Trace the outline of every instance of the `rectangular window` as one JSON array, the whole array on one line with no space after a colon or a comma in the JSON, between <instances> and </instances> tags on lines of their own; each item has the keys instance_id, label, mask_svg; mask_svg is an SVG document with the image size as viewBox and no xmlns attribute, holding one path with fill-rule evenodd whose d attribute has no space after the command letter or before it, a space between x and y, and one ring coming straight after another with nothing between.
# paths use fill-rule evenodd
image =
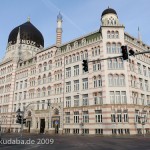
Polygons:
<instances>
[{"instance_id":1,"label":"rectangular window","mask_svg":"<svg viewBox=\"0 0 150 150\"><path fill-rule=\"evenodd\" d=\"M84 78L83 80L82 78L83 86L83 90L89 89L88 88L88 78Z\"/></svg>"},{"instance_id":2,"label":"rectangular window","mask_svg":"<svg viewBox=\"0 0 150 150\"><path fill-rule=\"evenodd\" d=\"M111 113L111 122L115 123L116 121L116 117L114 112L112 115Z\"/></svg>"},{"instance_id":3,"label":"rectangular window","mask_svg":"<svg viewBox=\"0 0 150 150\"><path fill-rule=\"evenodd\" d=\"M42 100L42 109L45 109L45 100Z\"/></svg>"},{"instance_id":4,"label":"rectangular window","mask_svg":"<svg viewBox=\"0 0 150 150\"><path fill-rule=\"evenodd\" d=\"M88 111L83 111L83 123L88 123L89 121L89 116Z\"/></svg>"},{"instance_id":5,"label":"rectangular window","mask_svg":"<svg viewBox=\"0 0 150 150\"><path fill-rule=\"evenodd\" d=\"M78 107L79 105L79 95L75 95L77 96L74 96L74 107Z\"/></svg>"},{"instance_id":6,"label":"rectangular window","mask_svg":"<svg viewBox=\"0 0 150 150\"><path fill-rule=\"evenodd\" d=\"M67 82L66 83L66 90L67 94L69 92L71 92L71 81Z\"/></svg>"},{"instance_id":7,"label":"rectangular window","mask_svg":"<svg viewBox=\"0 0 150 150\"><path fill-rule=\"evenodd\" d=\"M96 123L102 123L102 111L100 110L95 110L95 117Z\"/></svg>"},{"instance_id":8,"label":"rectangular window","mask_svg":"<svg viewBox=\"0 0 150 150\"><path fill-rule=\"evenodd\" d=\"M87 106L89 104L88 101L88 94L83 94L82 98L83 96L83 106Z\"/></svg>"},{"instance_id":9,"label":"rectangular window","mask_svg":"<svg viewBox=\"0 0 150 150\"><path fill-rule=\"evenodd\" d=\"M69 96L70 97L66 97L66 107L71 107L71 97Z\"/></svg>"},{"instance_id":10,"label":"rectangular window","mask_svg":"<svg viewBox=\"0 0 150 150\"><path fill-rule=\"evenodd\" d=\"M65 121L66 123L70 123L70 112L65 112Z\"/></svg>"},{"instance_id":11,"label":"rectangular window","mask_svg":"<svg viewBox=\"0 0 150 150\"><path fill-rule=\"evenodd\" d=\"M74 113L74 123L79 123L79 113L80 112L76 111Z\"/></svg>"},{"instance_id":12,"label":"rectangular window","mask_svg":"<svg viewBox=\"0 0 150 150\"><path fill-rule=\"evenodd\" d=\"M118 122L122 122L122 116L120 112L119 114L118 112L117 117Z\"/></svg>"},{"instance_id":13,"label":"rectangular window","mask_svg":"<svg viewBox=\"0 0 150 150\"><path fill-rule=\"evenodd\" d=\"M67 67L69 68L66 68L66 78L72 77L71 76L71 67Z\"/></svg>"},{"instance_id":14,"label":"rectangular window","mask_svg":"<svg viewBox=\"0 0 150 150\"><path fill-rule=\"evenodd\" d=\"M79 80L74 80L74 91L79 91Z\"/></svg>"},{"instance_id":15,"label":"rectangular window","mask_svg":"<svg viewBox=\"0 0 150 150\"><path fill-rule=\"evenodd\" d=\"M79 74L79 65L75 65L77 66L74 66L74 76L80 75Z\"/></svg>"},{"instance_id":16,"label":"rectangular window","mask_svg":"<svg viewBox=\"0 0 150 150\"><path fill-rule=\"evenodd\" d=\"M103 134L103 129L95 129L95 134Z\"/></svg>"}]
</instances>

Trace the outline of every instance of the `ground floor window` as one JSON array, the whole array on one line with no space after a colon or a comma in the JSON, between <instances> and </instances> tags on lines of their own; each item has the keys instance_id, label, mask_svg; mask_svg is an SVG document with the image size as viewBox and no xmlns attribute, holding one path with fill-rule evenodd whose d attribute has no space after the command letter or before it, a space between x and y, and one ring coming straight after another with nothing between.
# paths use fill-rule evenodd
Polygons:
<instances>
[{"instance_id":1,"label":"ground floor window","mask_svg":"<svg viewBox=\"0 0 150 150\"><path fill-rule=\"evenodd\" d=\"M79 134L79 129L73 129L73 134Z\"/></svg>"},{"instance_id":2,"label":"ground floor window","mask_svg":"<svg viewBox=\"0 0 150 150\"><path fill-rule=\"evenodd\" d=\"M123 134L123 129L118 129L118 134Z\"/></svg>"},{"instance_id":3,"label":"ground floor window","mask_svg":"<svg viewBox=\"0 0 150 150\"><path fill-rule=\"evenodd\" d=\"M65 130L65 134L70 134L70 129L66 128Z\"/></svg>"},{"instance_id":4,"label":"ground floor window","mask_svg":"<svg viewBox=\"0 0 150 150\"><path fill-rule=\"evenodd\" d=\"M130 130L128 129L124 129L125 133L126 134L130 134Z\"/></svg>"},{"instance_id":5,"label":"ground floor window","mask_svg":"<svg viewBox=\"0 0 150 150\"><path fill-rule=\"evenodd\" d=\"M112 133L113 135L117 134L117 130L116 129L112 129Z\"/></svg>"},{"instance_id":6,"label":"ground floor window","mask_svg":"<svg viewBox=\"0 0 150 150\"><path fill-rule=\"evenodd\" d=\"M103 129L95 129L95 134L103 134Z\"/></svg>"},{"instance_id":7,"label":"ground floor window","mask_svg":"<svg viewBox=\"0 0 150 150\"><path fill-rule=\"evenodd\" d=\"M83 129L82 132L84 134L89 134L89 129Z\"/></svg>"}]
</instances>

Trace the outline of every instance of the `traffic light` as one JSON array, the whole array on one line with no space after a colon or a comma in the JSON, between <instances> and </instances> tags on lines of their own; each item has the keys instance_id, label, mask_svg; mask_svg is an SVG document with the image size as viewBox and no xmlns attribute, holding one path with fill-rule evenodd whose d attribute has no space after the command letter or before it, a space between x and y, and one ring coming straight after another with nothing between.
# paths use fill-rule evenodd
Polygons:
<instances>
[{"instance_id":1,"label":"traffic light","mask_svg":"<svg viewBox=\"0 0 150 150\"><path fill-rule=\"evenodd\" d=\"M86 73L88 70L88 61L87 60L83 60L82 66L83 64L83 69Z\"/></svg>"},{"instance_id":2,"label":"traffic light","mask_svg":"<svg viewBox=\"0 0 150 150\"><path fill-rule=\"evenodd\" d=\"M17 115L17 118L16 123L17 123L21 124L22 118L22 116L21 115Z\"/></svg>"},{"instance_id":3,"label":"traffic light","mask_svg":"<svg viewBox=\"0 0 150 150\"><path fill-rule=\"evenodd\" d=\"M128 53L127 46L121 46L122 52L122 54L123 60L127 60L128 58Z\"/></svg>"},{"instance_id":4,"label":"traffic light","mask_svg":"<svg viewBox=\"0 0 150 150\"><path fill-rule=\"evenodd\" d=\"M129 56L135 56L135 52L131 49L129 51Z\"/></svg>"}]
</instances>

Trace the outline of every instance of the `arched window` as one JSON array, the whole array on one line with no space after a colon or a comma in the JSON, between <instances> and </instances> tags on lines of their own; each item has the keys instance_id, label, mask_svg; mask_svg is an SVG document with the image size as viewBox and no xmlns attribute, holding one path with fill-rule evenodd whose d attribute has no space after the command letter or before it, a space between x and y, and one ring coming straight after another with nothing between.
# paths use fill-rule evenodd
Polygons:
<instances>
[{"instance_id":1,"label":"arched window","mask_svg":"<svg viewBox=\"0 0 150 150\"><path fill-rule=\"evenodd\" d=\"M114 77L114 86L118 86L119 84L119 75L115 74Z\"/></svg>"},{"instance_id":2,"label":"arched window","mask_svg":"<svg viewBox=\"0 0 150 150\"><path fill-rule=\"evenodd\" d=\"M98 77L98 87L102 87L102 79L100 75Z\"/></svg>"},{"instance_id":3,"label":"arched window","mask_svg":"<svg viewBox=\"0 0 150 150\"><path fill-rule=\"evenodd\" d=\"M120 75L120 86L125 86L125 76L124 75Z\"/></svg>"},{"instance_id":4,"label":"arched window","mask_svg":"<svg viewBox=\"0 0 150 150\"><path fill-rule=\"evenodd\" d=\"M116 43L112 43L112 53L116 53Z\"/></svg>"},{"instance_id":5,"label":"arched window","mask_svg":"<svg viewBox=\"0 0 150 150\"><path fill-rule=\"evenodd\" d=\"M38 69L39 67L39 74L42 70L42 64L39 64Z\"/></svg>"},{"instance_id":6,"label":"arched window","mask_svg":"<svg viewBox=\"0 0 150 150\"><path fill-rule=\"evenodd\" d=\"M48 96L51 95L51 86L48 86L47 90L48 92Z\"/></svg>"},{"instance_id":7,"label":"arched window","mask_svg":"<svg viewBox=\"0 0 150 150\"><path fill-rule=\"evenodd\" d=\"M111 44L109 43L108 42L106 46L107 50L107 53L111 53Z\"/></svg>"},{"instance_id":8,"label":"arched window","mask_svg":"<svg viewBox=\"0 0 150 150\"><path fill-rule=\"evenodd\" d=\"M113 59L113 69L117 69L118 64L117 59Z\"/></svg>"},{"instance_id":9,"label":"arched window","mask_svg":"<svg viewBox=\"0 0 150 150\"><path fill-rule=\"evenodd\" d=\"M112 69L112 59L109 59L108 62L108 69Z\"/></svg>"},{"instance_id":10,"label":"arched window","mask_svg":"<svg viewBox=\"0 0 150 150\"><path fill-rule=\"evenodd\" d=\"M79 61L80 60L79 53L77 53L76 56L76 60Z\"/></svg>"},{"instance_id":11,"label":"arched window","mask_svg":"<svg viewBox=\"0 0 150 150\"><path fill-rule=\"evenodd\" d=\"M38 83L40 86L41 82L41 76L38 76Z\"/></svg>"},{"instance_id":12,"label":"arched window","mask_svg":"<svg viewBox=\"0 0 150 150\"><path fill-rule=\"evenodd\" d=\"M113 75L111 74L108 75L109 86L113 86Z\"/></svg>"},{"instance_id":13,"label":"arched window","mask_svg":"<svg viewBox=\"0 0 150 150\"><path fill-rule=\"evenodd\" d=\"M119 32L117 30L115 33L115 37L118 38L119 38Z\"/></svg>"},{"instance_id":14,"label":"arched window","mask_svg":"<svg viewBox=\"0 0 150 150\"><path fill-rule=\"evenodd\" d=\"M110 36L110 31L107 31L107 37L109 40Z\"/></svg>"},{"instance_id":15,"label":"arched window","mask_svg":"<svg viewBox=\"0 0 150 150\"><path fill-rule=\"evenodd\" d=\"M47 83L46 82L46 75L44 73L43 78L43 84Z\"/></svg>"},{"instance_id":16,"label":"arched window","mask_svg":"<svg viewBox=\"0 0 150 150\"><path fill-rule=\"evenodd\" d=\"M48 70L47 69L47 62L44 62L43 67L44 65L44 71Z\"/></svg>"},{"instance_id":17,"label":"arched window","mask_svg":"<svg viewBox=\"0 0 150 150\"><path fill-rule=\"evenodd\" d=\"M121 53L121 43L117 43L117 53Z\"/></svg>"},{"instance_id":18,"label":"arched window","mask_svg":"<svg viewBox=\"0 0 150 150\"><path fill-rule=\"evenodd\" d=\"M42 89L42 96L46 96L46 88L44 86Z\"/></svg>"},{"instance_id":19,"label":"arched window","mask_svg":"<svg viewBox=\"0 0 150 150\"><path fill-rule=\"evenodd\" d=\"M111 33L111 37L114 38L115 36L115 34L113 30Z\"/></svg>"},{"instance_id":20,"label":"arched window","mask_svg":"<svg viewBox=\"0 0 150 150\"><path fill-rule=\"evenodd\" d=\"M49 73L48 76L48 82L51 82L52 78L51 80L51 73Z\"/></svg>"},{"instance_id":21,"label":"arched window","mask_svg":"<svg viewBox=\"0 0 150 150\"><path fill-rule=\"evenodd\" d=\"M40 97L40 89L38 87L37 92L37 97Z\"/></svg>"},{"instance_id":22,"label":"arched window","mask_svg":"<svg viewBox=\"0 0 150 150\"><path fill-rule=\"evenodd\" d=\"M94 84L94 88L97 87L97 81L95 75L93 78Z\"/></svg>"}]
</instances>

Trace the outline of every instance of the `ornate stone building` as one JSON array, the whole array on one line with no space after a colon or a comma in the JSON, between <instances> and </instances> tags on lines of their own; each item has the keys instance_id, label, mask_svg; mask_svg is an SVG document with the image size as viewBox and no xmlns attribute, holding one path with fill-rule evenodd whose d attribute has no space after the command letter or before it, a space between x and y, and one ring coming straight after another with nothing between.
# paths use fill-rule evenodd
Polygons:
<instances>
[{"instance_id":1,"label":"ornate stone building","mask_svg":"<svg viewBox=\"0 0 150 150\"><path fill-rule=\"evenodd\" d=\"M6 53L3 59L0 63L0 115L2 132L20 132L20 124L16 124L16 112L19 107L22 111L26 109L25 113L26 123L24 127L24 131L33 133L55 133L55 132L67 134L102 134L106 135L117 134L140 134L142 131L142 124L138 122L138 116L143 116L145 120L144 132L148 133L150 129L150 108L146 105L150 104L150 54L138 55L134 57L130 57L128 61L124 61L120 58L100 61L98 59L121 55L121 45L125 45L137 52L149 50L150 47L142 42L140 38L133 37L124 31L124 27L119 21L118 15L114 9L109 8L104 10L101 16L101 24L100 29L66 43L61 43L62 31L62 17L60 13L57 18L56 44L44 49L44 38L38 29L29 21L13 29L9 35ZM89 63L89 72L84 72L82 68L82 59L95 60Z\"/></svg>"}]
</instances>

